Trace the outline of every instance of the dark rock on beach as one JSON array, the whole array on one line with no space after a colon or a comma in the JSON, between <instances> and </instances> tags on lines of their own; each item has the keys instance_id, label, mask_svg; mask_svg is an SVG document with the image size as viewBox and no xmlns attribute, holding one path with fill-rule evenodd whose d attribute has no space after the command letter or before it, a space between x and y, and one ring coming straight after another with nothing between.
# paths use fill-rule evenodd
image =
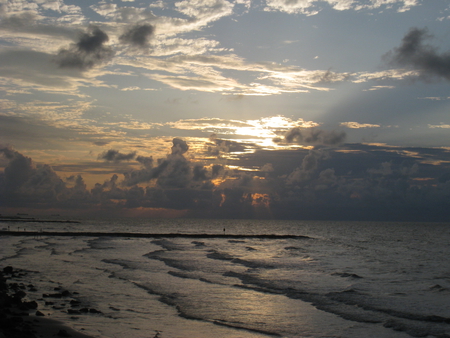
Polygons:
<instances>
[{"instance_id":1,"label":"dark rock on beach","mask_svg":"<svg viewBox=\"0 0 450 338\"><path fill-rule=\"evenodd\" d=\"M6 274L12 274L13 272L13 268L12 266L8 266L4 268L3 269L3 273Z\"/></svg>"},{"instance_id":2,"label":"dark rock on beach","mask_svg":"<svg viewBox=\"0 0 450 338\"><path fill-rule=\"evenodd\" d=\"M61 329L57 334L58 337L71 337L71 335L65 330Z\"/></svg>"},{"instance_id":3,"label":"dark rock on beach","mask_svg":"<svg viewBox=\"0 0 450 338\"><path fill-rule=\"evenodd\" d=\"M48 318L42 311L38 310L40 304L36 301L42 302L46 306L50 305L63 307L67 305L78 306L80 302L73 299L69 301L66 297L70 297L75 294L61 288L53 291L60 291L56 293L43 294L43 297L50 297L55 299L55 301L44 301L44 299L31 300L28 298L34 294L28 295L24 290L28 290L32 292L37 291L36 287L32 284L28 283L24 284L20 282L21 278L27 278L28 274L27 272L8 266L0 270L0 338L44 338L59 337L90 338L89 336L73 330L59 322ZM86 308L86 313L96 314L101 312L95 309ZM67 314L81 314L78 310L68 309Z\"/></svg>"}]
</instances>

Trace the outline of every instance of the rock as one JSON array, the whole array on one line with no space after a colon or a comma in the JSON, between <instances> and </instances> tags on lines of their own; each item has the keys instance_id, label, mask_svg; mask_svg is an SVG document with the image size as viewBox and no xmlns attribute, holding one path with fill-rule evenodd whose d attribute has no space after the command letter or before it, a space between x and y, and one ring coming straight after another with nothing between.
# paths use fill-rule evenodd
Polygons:
<instances>
[{"instance_id":1,"label":"rock","mask_svg":"<svg viewBox=\"0 0 450 338\"><path fill-rule=\"evenodd\" d=\"M66 290L61 293L63 297L67 297L71 296L71 293L68 291Z\"/></svg>"},{"instance_id":2,"label":"rock","mask_svg":"<svg viewBox=\"0 0 450 338\"><path fill-rule=\"evenodd\" d=\"M35 315L38 316L45 316L42 312L38 310L39 311L36 311Z\"/></svg>"},{"instance_id":3,"label":"rock","mask_svg":"<svg viewBox=\"0 0 450 338\"><path fill-rule=\"evenodd\" d=\"M12 274L13 272L13 268L12 266L8 266L3 268L3 273L8 274Z\"/></svg>"},{"instance_id":4,"label":"rock","mask_svg":"<svg viewBox=\"0 0 450 338\"><path fill-rule=\"evenodd\" d=\"M80 312L85 313L89 312L89 309L87 308L83 308L79 310Z\"/></svg>"},{"instance_id":5,"label":"rock","mask_svg":"<svg viewBox=\"0 0 450 338\"><path fill-rule=\"evenodd\" d=\"M71 335L65 330L61 329L57 334L57 336L62 337L71 337Z\"/></svg>"},{"instance_id":6,"label":"rock","mask_svg":"<svg viewBox=\"0 0 450 338\"><path fill-rule=\"evenodd\" d=\"M81 312L77 310L71 309L67 309L67 313L70 314L81 314Z\"/></svg>"},{"instance_id":7,"label":"rock","mask_svg":"<svg viewBox=\"0 0 450 338\"><path fill-rule=\"evenodd\" d=\"M24 291L20 290L16 292L13 296L13 297L15 300L19 300L19 301L26 296L26 293Z\"/></svg>"},{"instance_id":8,"label":"rock","mask_svg":"<svg viewBox=\"0 0 450 338\"><path fill-rule=\"evenodd\" d=\"M53 294L43 294L43 297L46 298L62 298L62 294L60 293L55 293Z\"/></svg>"},{"instance_id":9,"label":"rock","mask_svg":"<svg viewBox=\"0 0 450 338\"><path fill-rule=\"evenodd\" d=\"M24 305L29 309L37 309L38 307L38 303L35 301L31 301L27 302L23 302Z\"/></svg>"},{"instance_id":10,"label":"rock","mask_svg":"<svg viewBox=\"0 0 450 338\"><path fill-rule=\"evenodd\" d=\"M90 314L91 313L98 314L102 313L102 312L93 308L89 309Z\"/></svg>"}]
</instances>

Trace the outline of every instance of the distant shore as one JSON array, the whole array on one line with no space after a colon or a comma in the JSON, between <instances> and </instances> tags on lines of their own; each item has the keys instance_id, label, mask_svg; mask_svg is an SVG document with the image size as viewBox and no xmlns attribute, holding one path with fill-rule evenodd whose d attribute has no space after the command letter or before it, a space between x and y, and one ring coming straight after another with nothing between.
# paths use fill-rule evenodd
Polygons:
<instances>
[{"instance_id":1,"label":"distant shore","mask_svg":"<svg viewBox=\"0 0 450 338\"><path fill-rule=\"evenodd\" d=\"M218 238L243 239L247 238L262 239L312 239L311 237L299 235L287 235L265 234L224 234L220 233L216 234L209 234L203 233L199 234L183 233L129 233L113 232L115 233L107 232L77 232L69 231L65 232L61 231L12 231L2 230L0 232L0 236L53 236L76 237L120 237L153 238Z\"/></svg>"},{"instance_id":2,"label":"distant shore","mask_svg":"<svg viewBox=\"0 0 450 338\"><path fill-rule=\"evenodd\" d=\"M71 220L51 219L40 219L28 217L24 217L14 216L10 217L4 216L0 216L0 222L7 223L31 223L29 222L38 223L81 223L78 221Z\"/></svg>"}]
</instances>

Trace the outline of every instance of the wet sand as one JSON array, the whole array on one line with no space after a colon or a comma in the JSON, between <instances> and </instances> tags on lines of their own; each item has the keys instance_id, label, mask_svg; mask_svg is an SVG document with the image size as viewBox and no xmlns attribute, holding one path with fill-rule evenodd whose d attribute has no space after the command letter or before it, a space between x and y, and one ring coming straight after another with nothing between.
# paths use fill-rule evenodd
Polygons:
<instances>
[{"instance_id":1,"label":"wet sand","mask_svg":"<svg viewBox=\"0 0 450 338\"><path fill-rule=\"evenodd\" d=\"M39 306L35 299L30 299L26 288L35 288L30 283L26 287L22 281L22 277L27 273L9 266L0 270L0 338L50 338L61 337L84 338L92 338L92 337L76 331L65 325L61 322L48 318L39 310Z\"/></svg>"}]
</instances>

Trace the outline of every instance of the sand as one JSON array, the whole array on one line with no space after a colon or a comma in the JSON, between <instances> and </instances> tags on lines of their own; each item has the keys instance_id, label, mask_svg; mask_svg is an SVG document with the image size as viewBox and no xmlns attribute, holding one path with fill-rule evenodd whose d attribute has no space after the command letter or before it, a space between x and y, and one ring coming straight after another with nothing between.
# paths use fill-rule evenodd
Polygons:
<instances>
[{"instance_id":1,"label":"sand","mask_svg":"<svg viewBox=\"0 0 450 338\"><path fill-rule=\"evenodd\" d=\"M61 337L84 338L92 338L92 337L76 331L65 325L61 322L48 318L43 314L39 315L38 303L35 300L29 299L25 289L17 277L21 277L26 273L9 266L0 270L0 338L50 338Z\"/></svg>"}]
</instances>

